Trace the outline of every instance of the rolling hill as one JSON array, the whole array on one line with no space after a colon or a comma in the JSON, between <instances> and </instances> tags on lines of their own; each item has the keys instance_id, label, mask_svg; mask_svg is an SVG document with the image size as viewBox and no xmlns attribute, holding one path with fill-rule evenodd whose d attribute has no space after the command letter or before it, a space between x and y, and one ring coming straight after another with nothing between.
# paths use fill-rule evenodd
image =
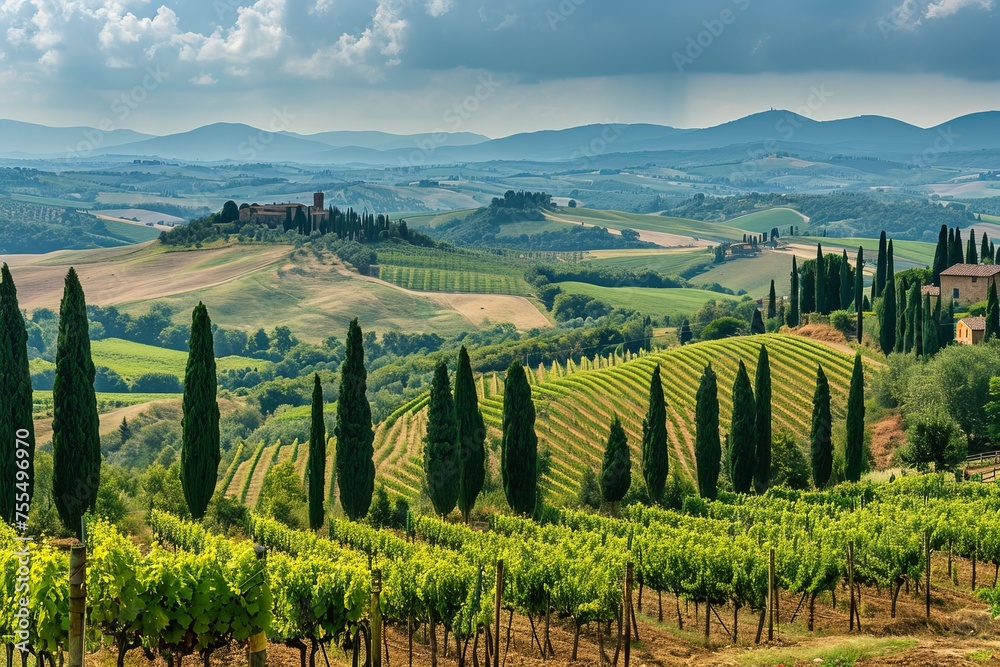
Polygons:
<instances>
[{"instance_id":1,"label":"rolling hill","mask_svg":"<svg viewBox=\"0 0 1000 667\"><path fill-rule=\"evenodd\" d=\"M692 481L694 477L694 422L695 394L704 365L711 363L719 376L720 430L727 431L732 408L731 391L739 358L753 371L761 343L767 347L771 362L774 430L791 432L804 449L810 428L809 417L817 364L822 364L831 384L834 419L844 419L853 358L815 341L794 335L772 334L701 343L628 358L599 358L582 364L538 369L529 373L537 414L536 428L540 448L551 451L551 468L543 483L550 493L562 499L575 495L585 468L599 469L612 413L620 415L632 452L633 475L639 474L641 422L647 408L649 380L654 366L660 363L668 407L670 467ZM412 498L420 493L423 475L421 456L428 398L424 396L400 407L376 428L375 455L378 480L393 492ZM494 375L480 378L481 407L492 439L499 438L503 398L503 381Z\"/></svg>"}]
</instances>

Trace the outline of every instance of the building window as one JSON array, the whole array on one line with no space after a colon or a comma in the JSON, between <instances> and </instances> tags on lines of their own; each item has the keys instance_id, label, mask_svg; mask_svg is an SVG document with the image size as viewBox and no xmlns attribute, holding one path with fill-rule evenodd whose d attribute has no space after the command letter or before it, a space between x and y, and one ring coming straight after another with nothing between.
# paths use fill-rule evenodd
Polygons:
<instances>
[{"instance_id":1,"label":"building window","mask_svg":"<svg viewBox=\"0 0 1000 667\"><path fill-rule=\"evenodd\" d=\"M976 276L972 276L971 281L974 285L977 281L977 277Z\"/></svg>"},{"instance_id":2,"label":"building window","mask_svg":"<svg viewBox=\"0 0 1000 667\"><path fill-rule=\"evenodd\" d=\"M958 299L959 297L959 288L953 288L953 298Z\"/></svg>"}]
</instances>

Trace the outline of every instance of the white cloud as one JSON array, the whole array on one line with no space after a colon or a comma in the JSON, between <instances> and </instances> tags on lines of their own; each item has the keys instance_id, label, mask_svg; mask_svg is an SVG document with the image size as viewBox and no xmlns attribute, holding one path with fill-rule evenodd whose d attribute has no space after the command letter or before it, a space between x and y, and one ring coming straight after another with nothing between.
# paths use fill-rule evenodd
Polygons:
<instances>
[{"instance_id":1,"label":"white cloud","mask_svg":"<svg viewBox=\"0 0 1000 667\"><path fill-rule=\"evenodd\" d=\"M235 25L224 34L220 29L207 36L190 32L174 37L174 43L180 45L180 57L185 60L193 60L203 62L223 61L230 62L243 62L277 57L288 39L284 26L285 0L259 0L251 6L237 8L238 17Z\"/></svg>"},{"instance_id":2,"label":"white cloud","mask_svg":"<svg viewBox=\"0 0 1000 667\"><path fill-rule=\"evenodd\" d=\"M199 86L210 86L219 82L211 73L202 73L193 77L189 81L191 84Z\"/></svg>"},{"instance_id":3,"label":"white cloud","mask_svg":"<svg viewBox=\"0 0 1000 667\"><path fill-rule=\"evenodd\" d=\"M451 10L453 6L453 0L428 0L426 4L426 10L429 15L433 17L439 17Z\"/></svg>"},{"instance_id":4,"label":"white cloud","mask_svg":"<svg viewBox=\"0 0 1000 667\"><path fill-rule=\"evenodd\" d=\"M310 14L320 15L325 14L332 10L335 3L334 0L316 0L315 5L309 9Z\"/></svg>"},{"instance_id":5,"label":"white cloud","mask_svg":"<svg viewBox=\"0 0 1000 667\"><path fill-rule=\"evenodd\" d=\"M994 0L935 0L926 8L925 17L929 19L938 19L950 16L967 7L977 7L984 10L991 10L994 4Z\"/></svg>"}]
</instances>

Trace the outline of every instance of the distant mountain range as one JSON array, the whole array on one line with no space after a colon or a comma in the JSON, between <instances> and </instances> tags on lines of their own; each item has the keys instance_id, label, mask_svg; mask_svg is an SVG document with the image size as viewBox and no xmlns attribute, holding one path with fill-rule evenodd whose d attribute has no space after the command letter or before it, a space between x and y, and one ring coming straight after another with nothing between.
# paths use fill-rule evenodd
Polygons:
<instances>
[{"instance_id":1,"label":"distant mountain range","mask_svg":"<svg viewBox=\"0 0 1000 667\"><path fill-rule=\"evenodd\" d=\"M374 131L335 131L304 135L291 132L270 132L239 123L217 123L175 134L155 136L119 129L108 131L84 127L58 128L0 119L0 158L95 158L106 159L151 158L198 162L295 162L309 164L398 166L491 161L495 160L588 163L597 156L646 152L712 150L730 147L777 151L803 147L828 153L883 157L902 161L932 154L1000 149L1000 110L964 115L935 127L921 128L892 118L867 116L818 122L789 111L772 110L704 129L683 129L651 124L597 124L566 129L517 134L495 140L473 133L431 133L400 135Z\"/></svg>"}]
</instances>

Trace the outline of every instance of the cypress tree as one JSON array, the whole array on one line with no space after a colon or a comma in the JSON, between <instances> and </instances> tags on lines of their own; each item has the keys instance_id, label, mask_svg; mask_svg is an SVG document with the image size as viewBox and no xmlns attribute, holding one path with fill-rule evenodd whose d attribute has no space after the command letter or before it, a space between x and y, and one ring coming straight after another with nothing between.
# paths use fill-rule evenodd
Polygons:
<instances>
[{"instance_id":1,"label":"cypress tree","mask_svg":"<svg viewBox=\"0 0 1000 667\"><path fill-rule=\"evenodd\" d=\"M914 285L914 293L913 297L914 307L913 330L913 348L917 356L923 356L923 334L924 322L923 301L920 294L920 284L918 280Z\"/></svg>"},{"instance_id":2,"label":"cypress tree","mask_svg":"<svg viewBox=\"0 0 1000 667\"><path fill-rule=\"evenodd\" d=\"M963 249L963 243L960 229L956 227L952 253L953 264L961 264L964 262Z\"/></svg>"},{"instance_id":3,"label":"cypress tree","mask_svg":"<svg viewBox=\"0 0 1000 667\"><path fill-rule=\"evenodd\" d=\"M607 503L617 503L625 496L631 484L630 455L626 434L620 423L619 417L615 413L610 428L609 436L603 458L600 480L600 485L602 496Z\"/></svg>"},{"instance_id":4,"label":"cypress tree","mask_svg":"<svg viewBox=\"0 0 1000 667\"><path fill-rule=\"evenodd\" d=\"M892 260L890 255L886 272L886 289L884 293L880 324L880 346L886 356L893 351L895 344L896 318L896 294L895 279Z\"/></svg>"},{"instance_id":5,"label":"cypress tree","mask_svg":"<svg viewBox=\"0 0 1000 667\"><path fill-rule=\"evenodd\" d=\"M856 353L848 398L845 451L845 476L848 481L855 482L859 481L863 470L864 428L865 407L864 402L864 380L862 363L860 353Z\"/></svg>"},{"instance_id":6,"label":"cypress tree","mask_svg":"<svg viewBox=\"0 0 1000 667\"><path fill-rule=\"evenodd\" d=\"M854 300L854 284L851 278L850 267L846 250L847 249L843 249L840 267L840 308L845 310L848 309Z\"/></svg>"},{"instance_id":7,"label":"cypress tree","mask_svg":"<svg viewBox=\"0 0 1000 667\"><path fill-rule=\"evenodd\" d=\"M826 309L830 312L841 309L842 270L839 262L839 258L835 255L831 253L826 259L825 263L827 267L826 288Z\"/></svg>"},{"instance_id":8,"label":"cypress tree","mask_svg":"<svg viewBox=\"0 0 1000 667\"><path fill-rule=\"evenodd\" d=\"M949 227L948 231L947 252L945 265L945 269L957 263L954 261L955 257L955 230Z\"/></svg>"},{"instance_id":9,"label":"cypress tree","mask_svg":"<svg viewBox=\"0 0 1000 667\"><path fill-rule=\"evenodd\" d=\"M880 234L876 271L876 275L874 284L875 288L872 298L876 298L882 295L887 279L887 249L886 242L887 240L886 233L883 229Z\"/></svg>"},{"instance_id":10,"label":"cypress tree","mask_svg":"<svg viewBox=\"0 0 1000 667\"><path fill-rule=\"evenodd\" d=\"M34 464L35 440L32 413L32 391L27 349L27 330L19 306L16 287L8 267L5 262L0 271L2 278L0 285L0 433L3 439L0 443L0 520L15 525L15 496L26 492L29 498L34 498ZM18 480L17 475L23 469L27 479ZM25 456L21 459L17 458L17 450L24 450ZM25 461L27 467L22 469L18 463L20 459Z\"/></svg>"},{"instance_id":11,"label":"cypress tree","mask_svg":"<svg viewBox=\"0 0 1000 667\"><path fill-rule=\"evenodd\" d=\"M187 506L195 519L202 519L214 492L218 479L218 469L220 458L219 406L216 399L217 391L217 380L211 323L206 307L200 302L193 312L187 364L184 383L181 456L181 482Z\"/></svg>"},{"instance_id":12,"label":"cypress tree","mask_svg":"<svg viewBox=\"0 0 1000 667\"><path fill-rule=\"evenodd\" d=\"M986 313L986 321L985 326L984 341L1000 336L1000 304L998 304L998 296L995 282L991 282L988 294L988 303Z\"/></svg>"},{"instance_id":13,"label":"cypress tree","mask_svg":"<svg viewBox=\"0 0 1000 667\"><path fill-rule=\"evenodd\" d=\"M81 538L81 519L84 513L94 508L100 480L101 457L98 410L94 388L95 368L92 360L84 292L74 269L70 268L65 280L64 294L61 302L53 390L53 423L52 427L53 469L53 490L55 505L63 525Z\"/></svg>"},{"instance_id":14,"label":"cypress tree","mask_svg":"<svg viewBox=\"0 0 1000 667\"><path fill-rule=\"evenodd\" d=\"M989 239L986 232L983 232L981 239L980 251L979 258L982 263L986 263L988 258L991 263L993 257L990 251L990 246Z\"/></svg>"},{"instance_id":15,"label":"cypress tree","mask_svg":"<svg viewBox=\"0 0 1000 667\"><path fill-rule=\"evenodd\" d=\"M949 345L954 342L955 330L954 300L949 298L948 325L944 329L945 337L945 341L944 345Z\"/></svg>"},{"instance_id":16,"label":"cypress tree","mask_svg":"<svg viewBox=\"0 0 1000 667\"><path fill-rule=\"evenodd\" d=\"M919 310L920 294L920 286L918 281L914 281L908 291L906 298L906 323L904 347L903 351L907 353L914 352L917 344L916 334L922 325L922 321Z\"/></svg>"},{"instance_id":17,"label":"cypress tree","mask_svg":"<svg viewBox=\"0 0 1000 667\"><path fill-rule=\"evenodd\" d=\"M680 328L679 336L680 344L683 345L689 342L693 338L693 334L690 328L689 320L685 317Z\"/></svg>"},{"instance_id":18,"label":"cypress tree","mask_svg":"<svg viewBox=\"0 0 1000 667\"><path fill-rule=\"evenodd\" d=\"M895 344L894 351L898 353L906 352L906 333L909 323L907 319L909 315L909 311L907 301L907 291L905 286L905 282L901 280L898 285L897 290L897 315Z\"/></svg>"},{"instance_id":19,"label":"cypress tree","mask_svg":"<svg viewBox=\"0 0 1000 667\"><path fill-rule=\"evenodd\" d=\"M768 297L767 315L768 319L776 318L777 309L777 305L774 280L770 280L769 299Z\"/></svg>"},{"instance_id":20,"label":"cypress tree","mask_svg":"<svg viewBox=\"0 0 1000 667\"><path fill-rule=\"evenodd\" d=\"M650 382L648 411L643 422L642 457L642 471L650 501L656 502L660 500L668 472L669 462L667 444L667 414L659 363L654 368Z\"/></svg>"},{"instance_id":21,"label":"cypress tree","mask_svg":"<svg viewBox=\"0 0 1000 667\"><path fill-rule=\"evenodd\" d=\"M994 242L990 241L989 248L989 254L991 261L995 264L997 263L996 252Z\"/></svg>"},{"instance_id":22,"label":"cypress tree","mask_svg":"<svg viewBox=\"0 0 1000 667\"><path fill-rule=\"evenodd\" d=\"M457 422L457 438L460 472L458 506L466 523L484 484L485 476L485 447L486 429L480 409L476 385L469 356L464 344L460 351L458 369L455 382L455 407Z\"/></svg>"},{"instance_id":23,"label":"cypress tree","mask_svg":"<svg viewBox=\"0 0 1000 667\"><path fill-rule=\"evenodd\" d=\"M817 255L814 268L815 292L815 312L822 314L829 314L829 310L827 302L827 294L828 290L826 289L827 273L821 244L817 244Z\"/></svg>"},{"instance_id":24,"label":"cypress tree","mask_svg":"<svg viewBox=\"0 0 1000 667\"><path fill-rule=\"evenodd\" d=\"M942 224L939 234L932 267L932 284L936 286L940 286L940 273L948 268L948 258L949 254L948 243L948 225Z\"/></svg>"},{"instance_id":25,"label":"cypress tree","mask_svg":"<svg viewBox=\"0 0 1000 667\"><path fill-rule=\"evenodd\" d=\"M795 256L793 254L792 261L790 295L790 307L787 320L788 327L794 328L799 325L799 275Z\"/></svg>"},{"instance_id":26,"label":"cypress tree","mask_svg":"<svg viewBox=\"0 0 1000 667\"><path fill-rule=\"evenodd\" d=\"M930 295L926 293L923 300L923 308L922 349L923 355L928 358L934 355L939 349L938 321L939 313L935 313L931 306Z\"/></svg>"},{"instance_id":27,"label":"cypress tree","mask_svg":"<svg viewBox=\"0 0 1000 667\"><path fill-rule=\"evenodd\" d=\"M535 510L537 491L537 437L535 431L535 410L531 396L531 391L524 369L518 361L514 361L508 369L504 394L501 455L502 480L507 501L516 514L532 514Z\"/></svg>"},{"instance_id":28,"label":"cypress tree","mask_svg":"<svg viewBox=\"0 0 1000 667\"><path fill-rule=\"evenodd\" d=\"M696 430L695 453L699 492L701 497L713 500L717 497L717 489L721 458L721 446L719 432L719 407L717 389L717 377L709 362L703 373L696 396Z\"/></svg>"},{"instance_id":29,"label":"cypress tree","mask_svg":"<svg viewBox=\"0 0 1000 667\"><path fill-rule=\"evenodd\" d=\"M940 291L937 296L934 314L935 323L937 335L937 349L939 350L947 344L946 327L951 327L951 322L945 323L943 319L947 314L942 312L942 301Z\"/></svg>"},{"instance_id":30,"label":"cypress tree","mask_svg":"<svg viewBox=\"0 0 1000 667\"><path fill-rule=\"evenodd\" d=\"M440 362L436 367L431 391L425 440L423 461L428 492L436 513L443 517L450 513L457 503L460 478L460 467L456 443L457 435L456 413L446 363Z\"/></svg>"},{"instance_id":31,"label":"cypress tree","mask_svg":"<svg viewBox=\"0 0 1000 667\"><path fill-rule=\"evenodd\" d=\"M966 258L966 264L975 265L979 263L976 248L975 237L975 233L974 229L970 229L970 235L967 243Z\"/></svg>"},{"instance_id":32,"label":"cypress tree","mask_svg":"<svg viewBox=\"0 0 1000 667\"><path fill-rule=\"evenodd\" d=\"M325 505L326 431L324 416L324 400L320 377L317 372L314 376L314 384L311 409L311 422L308 457L306 474L308 481L309 515L310 526L312 530L317 530L322 527L325 515Z\"/></svg>"},{"instance_id":33,"label":"cypress tree","mask_svg":"<svg viewBox=\"0 0 1000 667\"><path fill-rule=\"evenodd\" d=\"M766 333L766 328L760 310L754 307L750 330L751 334L762 334Z\"/></svg>"},{"instance_id":34,"label":"cypress tree","mask_svg":"<svg viewBox=\"0 0 1000 667\"><path fill-rule=\"evenodd\" d=\"M738 493L749 493L753 485L756 469L756 448L757 444L756 415L756 405L749 377L742 359L740 361L733 388L733 408L730 433L728 459L734 491Z\"/></svg>"},{"instance_id":35,"label":"cypress tree","mask_svg":"<svg viewBox=\"0 0 1000 667\"><path fill-rule=\"evenodd\" d=\"M864 257L863 248L859 245L855 267L855 282L854 297L856 316L857 341L860 345L863 335L863 321L862 323L864 309L863 296L863 278Z\"/></svg>"},{"instance_id":36,"label":"cypress tree","mask_svg":"<svg viewBox=\"0 0 1000 667\"><path fill-rule=\"evenodd\" d=\"M817 381L813 401L810 442L813 480L816 488L823 488L828 482L832 472L833 452L831 434L832 427L830 405L830 392L827 378L820 364L818 366Z\"/></svg>"},{"instance_id":37,"label":"cypress tree","mask_svg":"<svg viewBox=\"0 0 1000 667\"><path fill-rule=\"evenodd\" d=\"M755 422L756 440L754 486L757 493L761 494L765 492L769 485L771 461L772 435L772 414L771 399L772 395L769 357L766 347L762 344L759 352L755 378L754 394L756 409Z\"/></svg>"},{"instance_id":38,"label":"cypress tree","mask_svg":"<svg viewBox=\"0 0 1000 667\"><path fill-rule=\"evenodd\" d=\"M803 263L801 271L801 286L800 313L807 313L818 312L815 305L816 295L815 264L814 260L808 260Z\"/></svg>"},{"instance_id":39,"label":"cypress tree","mask_svg":"<svg viewBox=\"0 0 1000 667\"><path fill-rule=\"evenodd\" d=\"M351 321L347 337L345 357L342 367L334 435L336 439L336 474L341 504L345 513L352 522L358 520L367 515L374 490L375 470L373 459L373 447L374 433L372 429L371 410L367 395L367 373L364 363L363 334L356 318Z\"/></svg>"}]
</instances>

